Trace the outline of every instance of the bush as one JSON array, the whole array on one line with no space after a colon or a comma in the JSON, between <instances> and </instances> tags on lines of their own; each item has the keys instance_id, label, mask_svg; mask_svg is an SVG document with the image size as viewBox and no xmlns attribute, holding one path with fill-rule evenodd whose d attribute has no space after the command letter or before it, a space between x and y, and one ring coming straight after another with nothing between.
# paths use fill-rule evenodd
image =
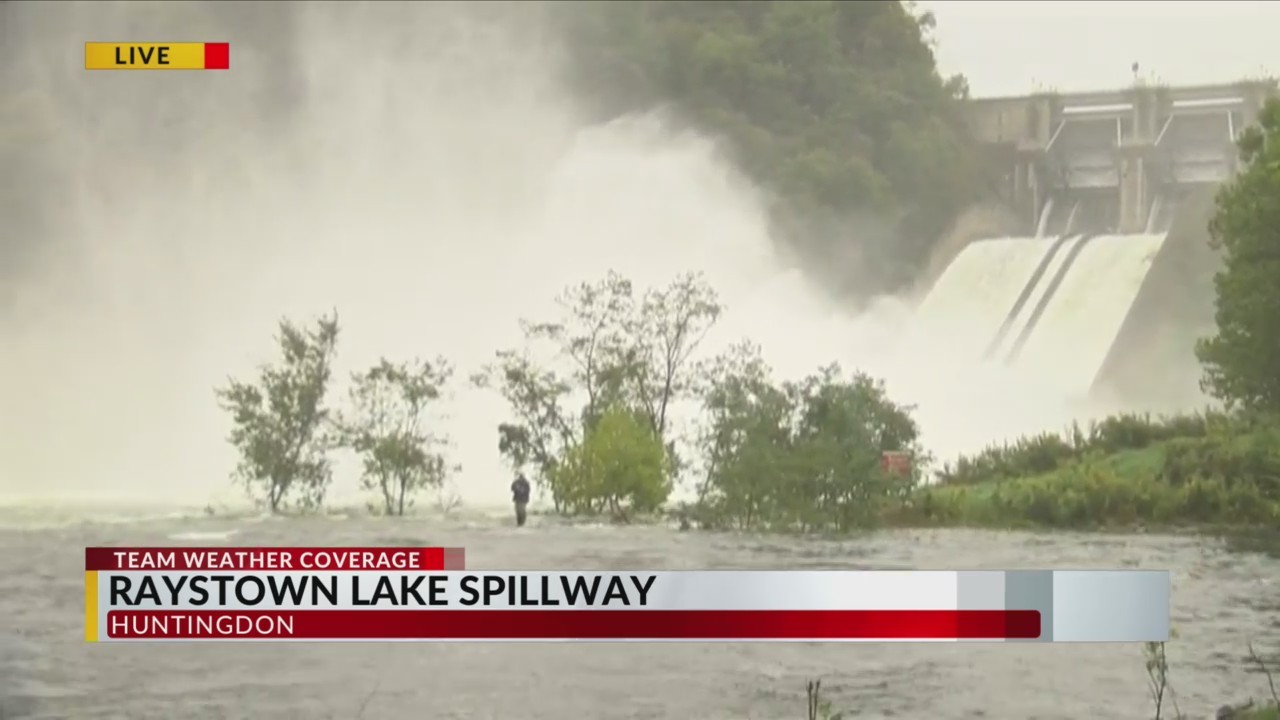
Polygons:
<instances>
[{"instance_id":1,"label":"bush","mask_svg":"<svg viewBox=\"0 0 1280 720\"><path fill-rule=\"evenodd\" d=\"M1082 528L1141 524L1267 526L1280 524L1280 425L1239 422L1231 427L1176 419L1146 429L1141 423L1100 423L1098 427L1111 427L1110 433L1090 433L1091 443L1102 448L1139 444L1145 447L1114 452L1091 450L1051 471L1017 478L1002 476L992 482L942 485L922 488L890 516L898 524L949 524L1006 527ZM1028 451L1022 456L988 454L988 468L1028 467L1045 456ZM1192 436L1158 440L1174 431L1187 432Z\"/></svg>"},{"instance_id":2,"label":"bush","mask_svg":"<svg viewBox=\"0 0 1280 720\"><path fill-rule=\"evenodd\" d=\"M1128 450L1138 450L1176 438L1200 438L1214 432L1240 427L1243 420L1215 412L1154 418L1145 414L1124 414L1111 416L1091 424L1087 432L1074 424L1064 434L1046 433L1019 439L1011 443L989 447L973 456L963 456L954 463L945 465L937 474L938 481L945 484L969 484L1032 476L1053 471L1079 461L1091 453L1112 454Z\"/></svg>"},{"instance_id":3,"label":"bush","mask_svg":"<svg viewBox=\"0 0 1280 720\"><path fill-rule=\"evenodd\" d=\"M863 374L843 375L837 366L828 367L797 383L775 384L752 346L742 346L713 362L703 400L707 421L701 440L705 477L699 489L699 505L690 515L705 526L804 531L844 531L878 524L887 506L895 506L909 496L916 477L902 478L885 473L879 465L883 451L904 451L918 460L924 456L917 443L918 429L908 409L889 400L881 383Z\"/></svg>"},{"instance_id":4,"label":"bush","mask_svg":"<svg viewBox=\"0 0 1280 720\"><path fill-rule=\"evenodd\" d=\"M567 450L562 460L551 471L548 483L564 509L573 514L594 514L606 512L616 519L626 520L638 513L652 512L665 502L672 489L664 447L647 422L625 408L615 405L604 412L587 431L583 442Z\"/></svg>"}]
</instances>

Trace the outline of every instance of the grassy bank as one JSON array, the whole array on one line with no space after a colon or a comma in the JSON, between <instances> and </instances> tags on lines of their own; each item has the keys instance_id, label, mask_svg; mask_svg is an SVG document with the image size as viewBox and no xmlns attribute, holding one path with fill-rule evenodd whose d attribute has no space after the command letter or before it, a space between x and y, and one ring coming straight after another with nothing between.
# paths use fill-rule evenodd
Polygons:
<instances>
[{"instance_id":1,"label":"grassy bank","mask_svg":"<svg viewBox=\"0 0 1280 720\"><path fill-rule=\"evenodd\" d=\"M1280 425L1211 415L1158 420L1136 417L1113 418L1085 433L1075 429L1063 435L1043 435L985 451L941 472L939 484L918 489L904 503L886 508L886 523L901 526L959 526L993 528L1116 529L1168 529L1183 528L1252 529L1251 539L1266 544L1270 529L1280 529Z\"/></svg>"}]
</instances>

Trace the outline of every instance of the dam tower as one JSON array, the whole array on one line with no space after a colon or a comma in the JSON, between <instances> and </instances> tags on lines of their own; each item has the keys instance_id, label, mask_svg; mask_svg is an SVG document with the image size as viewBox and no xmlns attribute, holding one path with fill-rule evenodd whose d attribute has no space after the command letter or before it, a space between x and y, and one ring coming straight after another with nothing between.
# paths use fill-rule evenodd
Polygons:
<instances>
[{"instance_id":1,"label":"dam tower","mask_svg":"<svg viewBox=\"0 0 1280 720\"><path fill-rule=\"evenodd\" d=\"M1185 189L1218 185L1237 171L1238 155L1234 144L1240 130L1253 123L1266 99L1277 94L1275 81L1249 81L1231 84L1187 87L1140 85L1119 91L979 99L969 102L966 118L975 137L983 144L985 161L995 177L1001 178L1000 194L1031 234L1068 234L1074 231L1138 234L1157 229L1172 216L1172 206Z\"/></svg>"}]
</instances>

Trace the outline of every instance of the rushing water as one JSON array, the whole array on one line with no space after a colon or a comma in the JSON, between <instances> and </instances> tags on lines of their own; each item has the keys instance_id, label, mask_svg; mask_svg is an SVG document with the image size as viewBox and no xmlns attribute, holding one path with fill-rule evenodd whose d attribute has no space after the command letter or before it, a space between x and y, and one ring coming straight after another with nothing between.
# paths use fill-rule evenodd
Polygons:
<instances>
[{"instance_id":1,"label":"rushing water","mask_svg":"<svg viewBox=\"0 0 1280 720\"><path fill-rule=\"evenodd\" d=\"M521 531L500 518L475 515L441 519L319 519L282 521L171 516L130 519L128 513L92 522L64 514L0 512L0 718L151 719L400 718L803 718L806 679L821 677L833 703L858 717L1126 719L1150 717L1141 648L1133 645L501 644L84 644L82 547L95 544L366 545L438 544L467 547L469 566L481 569L916 568L1168 568L1174 575L1174 620L1179 637L1169 648L1173 685L1187 717L1207 717L1224 702L1266 696L1265 680L1246 669L1247 643L1266 650L1280 646L1276 604L1280 562L1260 555L1231 554L1207 540L1160 536L1044 535L963 531L897 531L838 541L671 531L660 527L563 526L537 516Z\"/></svg>"}]
</instances>

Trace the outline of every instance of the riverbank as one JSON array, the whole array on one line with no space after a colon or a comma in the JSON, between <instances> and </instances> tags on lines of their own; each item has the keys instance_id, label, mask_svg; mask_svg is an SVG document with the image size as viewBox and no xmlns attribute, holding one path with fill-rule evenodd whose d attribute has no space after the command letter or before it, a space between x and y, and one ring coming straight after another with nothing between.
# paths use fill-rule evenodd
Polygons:
<instances>
[{"instance_id":1,"label":"riverbank","mask_svg":"<svg viewBox=\"0 0 1280 720\"><path fill-rule=\"evenodd\" d=\"M1214 533L1247 535L1266 545L1270 530L1280 533L1280 448L1272 429L1255 432L1221 437L1177 438L1110 453L1089 453L1067 460L1052 470L1018 478L1001 478L965 484L942 484L918 489L907 502L886 512L886 523L897 526L974 527L997 529L1035 529L1137 531L1209 531Z\"/></svg>"}]
</instances>

